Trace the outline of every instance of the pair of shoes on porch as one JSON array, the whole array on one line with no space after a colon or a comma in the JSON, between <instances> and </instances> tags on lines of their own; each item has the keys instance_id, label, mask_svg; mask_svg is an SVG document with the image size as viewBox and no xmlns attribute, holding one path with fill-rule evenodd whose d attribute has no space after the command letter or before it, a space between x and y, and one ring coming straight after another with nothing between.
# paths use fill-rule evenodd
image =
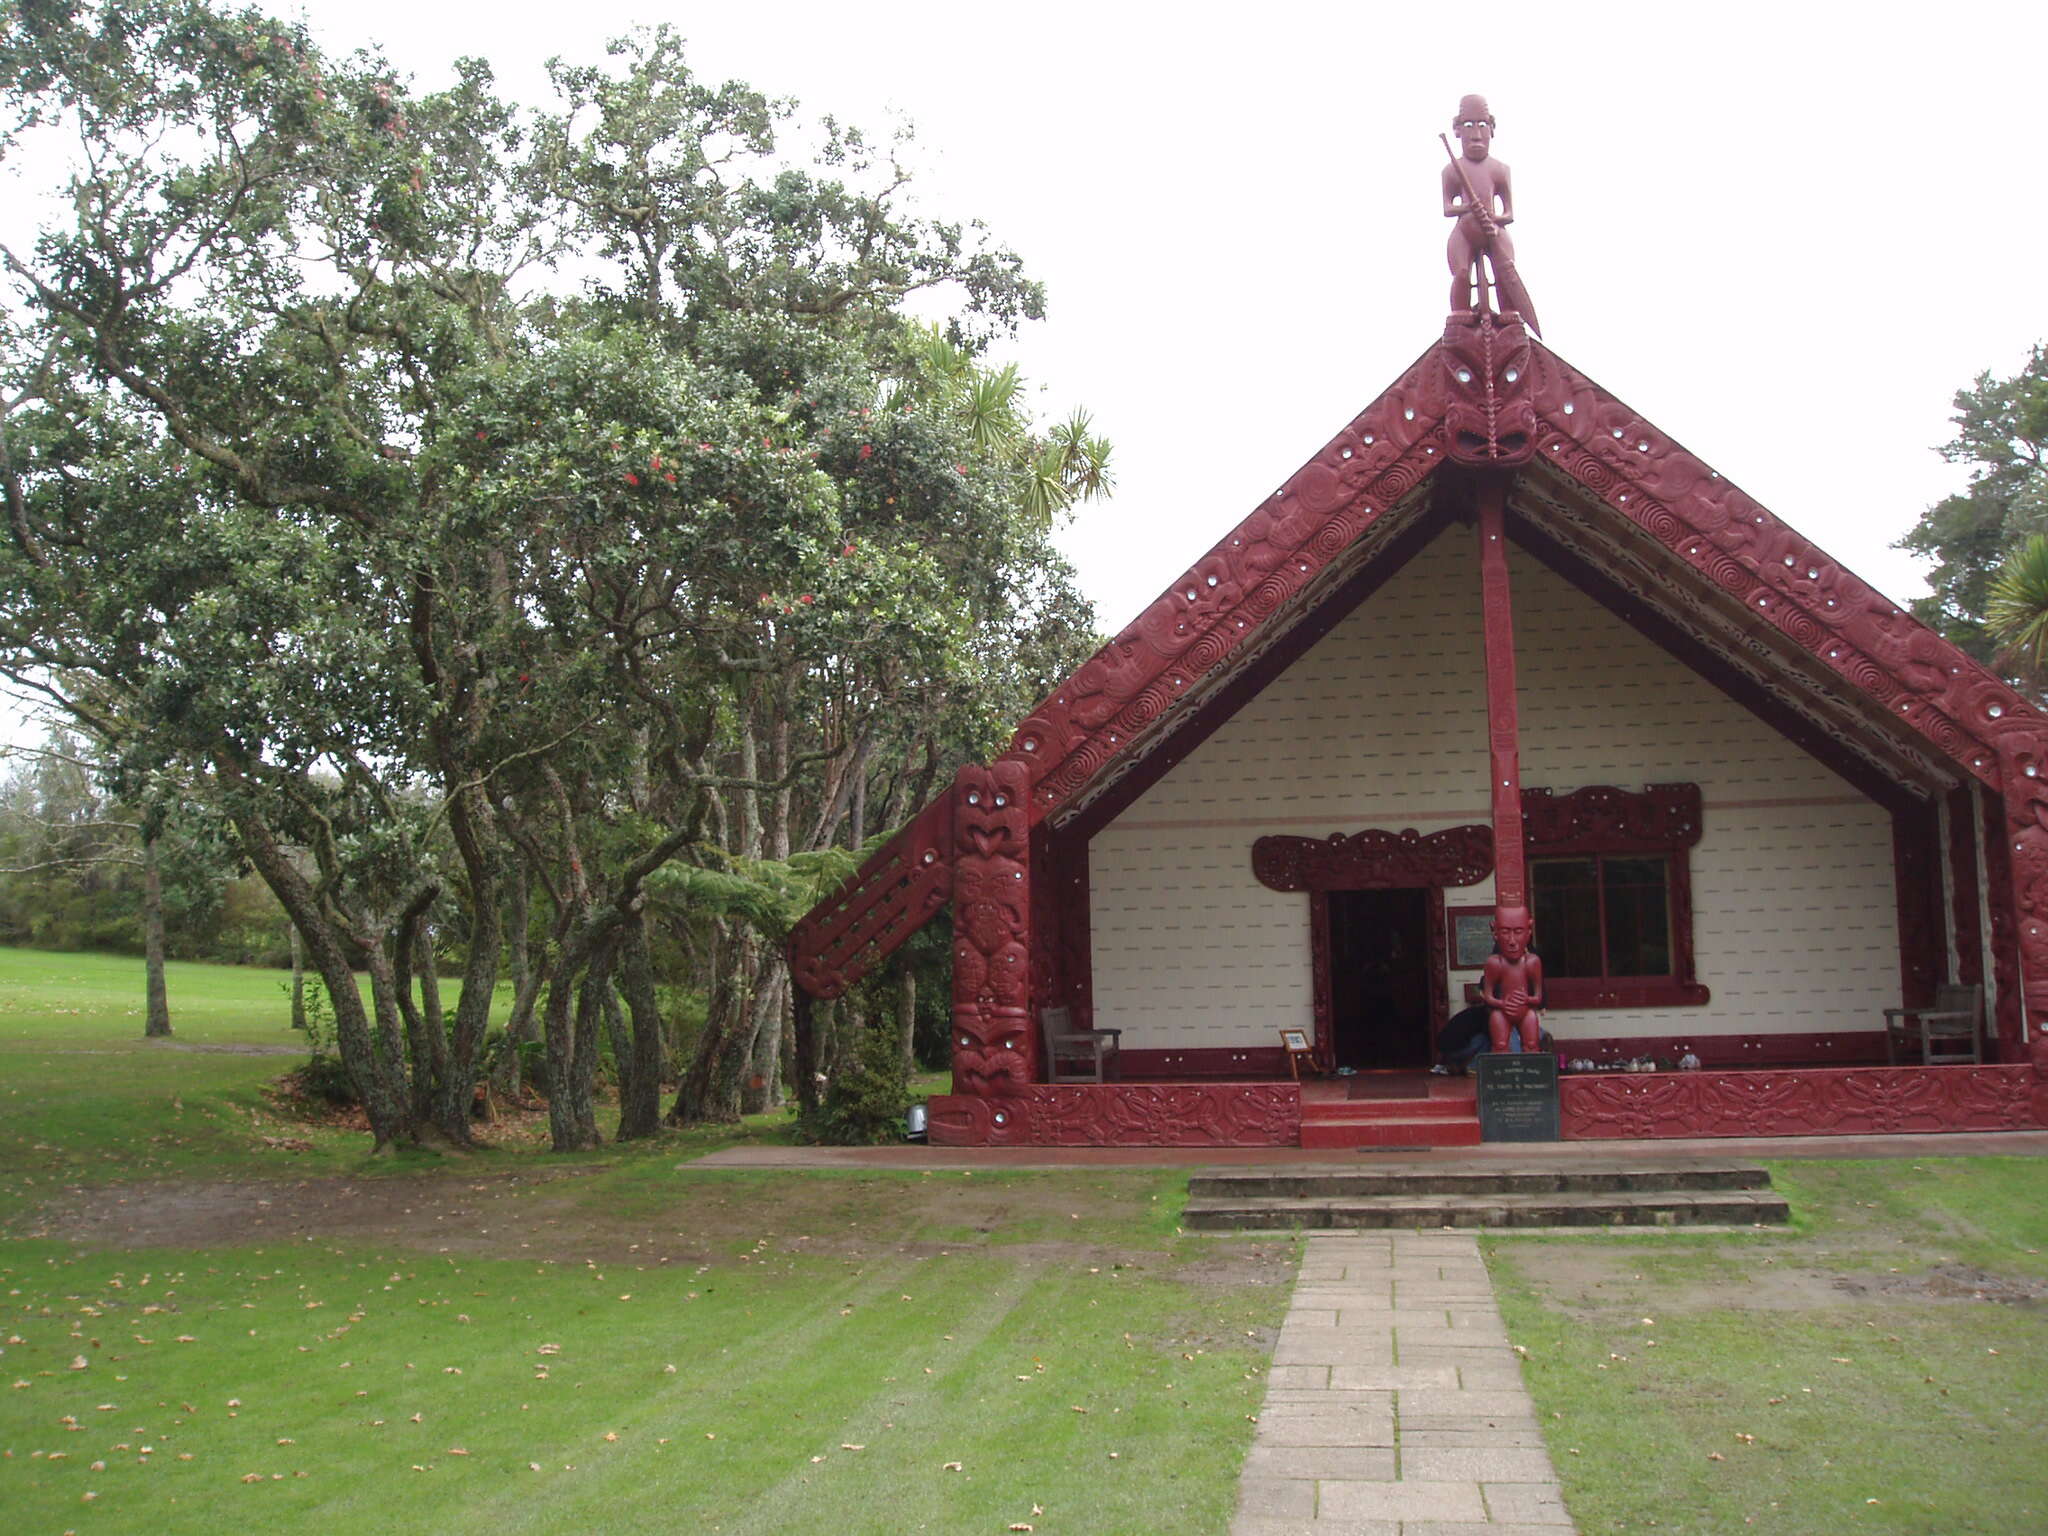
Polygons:
<instances>
[{"instance_id":1,"label":"pair of shoes on porch","mask_svg":"<svg viewBox=\"0 0 2048 1536\"><path fill-rule=\"evenodd\" d=\"M1449 1068L1444 1064L1440 1062L1431 1066L1429 1070L1431 1075L1449 1075Z\"/></svg>"}]
</instances>

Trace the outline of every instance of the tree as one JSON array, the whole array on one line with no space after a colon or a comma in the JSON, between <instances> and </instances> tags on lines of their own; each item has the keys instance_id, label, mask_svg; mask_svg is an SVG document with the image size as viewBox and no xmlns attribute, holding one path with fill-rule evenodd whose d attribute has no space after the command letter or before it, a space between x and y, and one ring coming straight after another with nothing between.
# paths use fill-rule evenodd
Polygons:
<instances>
[{"instance_id":1,"label":"tree","mask_svg":"<svg viewBox=\"0 0 2048 1536\"><path fill-rule=\"evenodd\" d=\"M1987 625L1993 579L2027 535L2048 530L2048 355L2048 349L2037 342L2021 372L2001 380L1986 372L1955 397L1956 436L1940 450L1951 462L1970 466L1969 485L1927 510L1898 546L1935 561L1928 579L1934 593L1913 603L1915 614L1981 660L1993 661L1999 641Z\"/></svg>"},{"instance_id":2,"label":"tree","mask_svg":"<svg viewBox=\"0 0 2048 1536\"><path fill-rule=\"evenodd\" d=\"M1091 641L1089 617L1045 534L1060 507L1107 487L1107 450L1082 417L1040 439L1016 407L1016 377L978 363L977 348L1043 309L1039 288L977 228L908 216L896 156L829 122L807 167L780 139L792 110L742 85L698 82L665 29L614 45L606 67L555 67L558 111L528 114L497 99L487 67L467 60L449 91L417 96L373 55L329 59L301 28L185 0L25 6L0 44L0 100L16 115L8 145L53 132L90 148L69 189L69 219L0 254L19 291L0 341L0 480L11 536L1 554L0 671L81 719L137 783L167 773L199 788L288 913L332 1001L337 1041L381 1147L430 1135L463 1141L509 920L525 945L511 1027L545 1034L555 1146L596 1142L592 1081L617 1016L623 1135L653 1130L665 1031L651 972L658 937L691 953L713 1009L672 1114L727 1115L776 1090L788 988L776 947L727 914L654 905L651 877L675 860L720 867L864 842L872 825L902 817ZM444 1013L435 981L438 926L464 972L460 1001ZM908 297L942 290L953 310L938 339L903 313Z\"/></svg>"}]
</instances>

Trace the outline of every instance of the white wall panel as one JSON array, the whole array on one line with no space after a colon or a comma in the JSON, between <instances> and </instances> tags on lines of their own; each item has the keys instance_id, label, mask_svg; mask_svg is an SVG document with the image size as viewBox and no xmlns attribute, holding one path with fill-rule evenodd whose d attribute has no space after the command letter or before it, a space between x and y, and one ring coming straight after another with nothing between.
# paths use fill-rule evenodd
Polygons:
<instances>
[{"instance_id":1,"label":"white wall panel","mask_svg":"<svg viewBox=\"0 0 2048 1536\"><path fill-rule=\"evenodd\" d=\"M1090 869L1096 1023L1124 1029L1128 1049L1269 1045L1282 1025L1309 1025L1312 989L1306 896L1267 891L1250 876L1250 844L1266 832L1310 835L1488 821L1484 687L1476 550L1470 529L1451 528L1091 841ZM1525 555L1510 555L1516 619L1524 785L1565 792L1585 785L1696 781L1704 793L1704 838L1692 855L1698 977L1714 994L1706 1007L1559 1013L1551 1021L1559 1038L1638 1033L1742 1033L1874 1027L1899 988L1889 815L1694 674ZM1450 905L1490 902L1489 885L1446 894ZM1454 997L1475 973L1451 973Z\"/></svg>"}]
</instances>

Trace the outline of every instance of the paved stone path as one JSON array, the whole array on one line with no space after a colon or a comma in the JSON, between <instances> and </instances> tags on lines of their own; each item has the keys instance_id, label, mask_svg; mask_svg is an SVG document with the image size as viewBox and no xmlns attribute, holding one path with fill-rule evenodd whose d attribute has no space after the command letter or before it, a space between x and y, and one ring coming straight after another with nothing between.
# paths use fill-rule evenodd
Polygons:
<instances>
[{"instance_id":1,"label":"paved stone path","mask_svg":"<svg viewBox=\"0 0 2048 1536\"><path fill-rule=\"evenodd\" d=\"M1294 1298L1278 1341L1254 1444L1243 1471L1233 1536L1568 1536L1573 1529L1473 1237L1454 1233L1397 1231L1308 1237Z\"/></svg>"}]
</instances>

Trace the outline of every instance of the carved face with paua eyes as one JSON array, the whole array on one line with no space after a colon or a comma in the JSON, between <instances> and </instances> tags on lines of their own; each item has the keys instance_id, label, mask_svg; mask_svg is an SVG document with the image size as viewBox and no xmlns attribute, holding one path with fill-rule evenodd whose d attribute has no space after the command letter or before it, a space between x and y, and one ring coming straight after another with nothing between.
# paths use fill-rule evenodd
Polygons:
<instances>
[{"instance_id":1,"label":"carved face with paua eyes","mask_svg":"<svg viewBox=\"0 0 2048 1536\"><path fill-rule=\"evenodd\" d=\"M952 1059L955 1093L981 1096L998 1095L1019 1090L1031 1082L1028 1015L1003 1010L964 1018L957 1012L953 1021Z\"/></svg>"},{"instance_id":2,"label":"carved face with paua eyes","mask_svg":"<svg viewBox=\"0 0 2048 1536\"><path fill-rule=\"evenodd\" d=\"M1503 323L1491 314L1465 312L1450 317L1441 349L1445 398L1444 423L1448 456L1456 462L1485 467L1510 467L1530 461L1535 453L1536 420L1530 381L1532 349L1526 329L1518 322Z\"/></svg>"},{"instance_id":3,"label":"carved face with paua eyes","mask_svg":"<svg viewBox=\"0 0 2048 1536\"><path fill-rule=\"evenodd\" d=\"M1475 162L1487 159L1491 140L1496 125L1484 95L1468 94L1462 98L1451 127L1459 139L1465 158Z\"/></svg>"}]
</instances>

